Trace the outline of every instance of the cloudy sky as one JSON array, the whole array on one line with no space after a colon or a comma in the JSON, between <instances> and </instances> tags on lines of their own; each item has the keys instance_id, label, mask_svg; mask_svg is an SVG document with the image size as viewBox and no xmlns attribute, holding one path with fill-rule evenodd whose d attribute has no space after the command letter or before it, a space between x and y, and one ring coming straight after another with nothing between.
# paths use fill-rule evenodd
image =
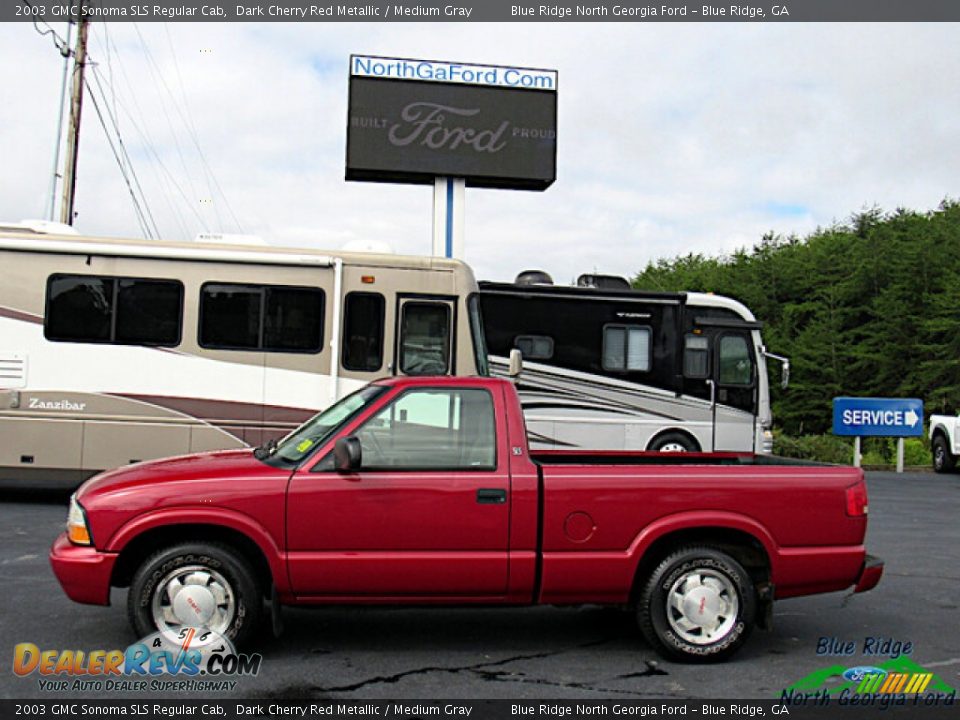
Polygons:
<instances>
[{"instance_id":1,"label":"cloudy sky","mask_svg":"<svg viewBox=\"0 0 960 720\"><path fill-rule=\"evenodd\" d=\"M631 275L652 259L691 251L718 254L751 245L767 231L802 234L866 207L932 209L945 197L960 197L960 82L960 45L951 24L252 24L94 24L90 48L97 72L91 75L106 123L113 114L157 227L166 239L187 239L203 231L255 234L272 244L336 248L351 240L388 242L398 253L430 253L431 188L344 182L348 56L353 53L549 68L560 72L558 177L554 186L542 193L495 190L467 190L466 257L480 278L506 280L524 268L545 268L563 283L588 270ZM27 23L0 24L0 67L6 68L0 102L0 221L47 217L63 60L49 38ZM84 107L76 207L78 229L85 233L138 237L141 233L134 207L91 102Z\"/></svg>"}]
</instances>

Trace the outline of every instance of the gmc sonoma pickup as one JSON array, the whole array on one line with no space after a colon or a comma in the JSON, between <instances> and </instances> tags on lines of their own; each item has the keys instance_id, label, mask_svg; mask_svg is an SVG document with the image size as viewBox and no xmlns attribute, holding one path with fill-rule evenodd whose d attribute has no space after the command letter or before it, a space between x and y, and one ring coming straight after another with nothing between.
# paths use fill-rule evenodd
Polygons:
<instances>
[{"instance_id":1,"label":"gmc sonoma pickup","mask_svg":"<svg viewBox=\"0 0 960 720\"><path fill-rule=\"evenodd\" d=\"M774 464L772 459L730 453L692 454L529 452L519 400L510 381L490 378L394 378L372 383L319 414L277 444L147 462L106 472L87 481L72 498L66 531L54 542L49 559L67 595L77 602L109 605L111 587L127 587L128 616L136 633L174 635L187 626L210 629L240 644L249 641L259 621L285 604L443 604L460 605L601 604L635 609L641 632L661 654L671 659L701 661L725 659L742 646L755 623L768 627L774 599L843 590L866 591L878 584L884 565L864 552L868 500L862 472L855 468Z\"/></svg>"}]
</instances>

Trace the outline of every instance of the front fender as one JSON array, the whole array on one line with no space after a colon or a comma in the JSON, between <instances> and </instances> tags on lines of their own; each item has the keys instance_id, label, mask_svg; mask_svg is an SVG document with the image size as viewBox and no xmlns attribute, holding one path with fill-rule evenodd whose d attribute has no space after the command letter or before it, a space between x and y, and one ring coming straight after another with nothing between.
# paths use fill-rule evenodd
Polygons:
<instances>
[{"instance_id":1,"label":"front fender","mask_svg":"<svg viewBox=\"0 0 960 720\"><path fill-rule=\"evenodd\" d=\"M929 438L932 440L938 432L944 435L948 444L952 449L953 445L953 439L952 434L943 422L937 422L936 424L932 424L929 429Z\"/></svg>"},{"instance_id":2,"label":"front fender","mask_svg":"<svg viewBox=\"0 0 960 720\"><path fill-rule=\"evenodd\" d=\"M278 591L282 593L289 590L289 583L284 554L269 532L258 522L249 516L236 511L220 508L178 506L165 508L140 515L130 520L117 529L102 549L107 552L119 554L132 541L146 532L160 528L174 528L179 525L207 525L227 528L242 534L258 546L266 559Z\"/></svg>"}]
</instances>

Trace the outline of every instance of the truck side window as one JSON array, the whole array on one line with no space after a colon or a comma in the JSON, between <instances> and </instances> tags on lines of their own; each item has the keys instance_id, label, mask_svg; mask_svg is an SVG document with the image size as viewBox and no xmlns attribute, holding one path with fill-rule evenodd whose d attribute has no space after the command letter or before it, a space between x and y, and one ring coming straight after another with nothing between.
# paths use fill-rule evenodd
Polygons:
<instances>
[{"instance_id":1,"label":"truck side window","mask_svg":"<svg viewBox=\"0 0 960 720\"><path fill-rule=\"evenodd\" d=\"M400 370L407 375L442 375L448 373L450 362L450 308L446 304L426 302L411 302L404 303L402 311L400 349Z\"/></svg>"},{"instance_id":2,"label":"truck side window","mask_svg":"<svg viewBox=\"0 0 960 720\"><path fill-rule=\"evenodd\" d=\"M366 470L492 470L496 468L494 412L491 394L485 389L454 389L421 388L408 391L368 421L357 433L362 449L362 467Z\"/></svg>"},{"instance_id":3,"label":"truck side window","mask_svg":"<svg viewBox=\"0 0 960 720\"><path fill-rule=\"evenodd\" d=\"M349 370L367 372L380 370L382 364L384 333L385 299L381 294L366 292L349 292L345 299L342 362L344 368Z\"/></svg>"},{"instance_id":4,"label":"truck side window","mask_svg":"<svg viewBox=\"0 0 960 720\"><path fill-rule=\"evenodd\" d=\"M651 328L646 326L622 325L606 325L603 330L602 368L608 371L635 371L648 372L651 367Z\"/></svg>"},{"instance_id":5,"label":"truck side window","mask_svg":"<svg viewBox=\"0 0 960 720\"><path fill-rule=\"evenodd\" d=\"M688 378L707 378L709 374L709 341L706 336L694 334L685 335L683 370L684 376Z\"/></svg>"},{"instance_id":6,"label":"truck side window","mask_svg":"<svg viewBox=\"0 0 960 720\"><path fill-rule=\"evenodd\" d=\"M739 335L726 335L720 338L719 347L719 383L725 385L736 385L747 386L752 384L753 374L749 347L745 338Z\"/></svg>"}]
</instances>

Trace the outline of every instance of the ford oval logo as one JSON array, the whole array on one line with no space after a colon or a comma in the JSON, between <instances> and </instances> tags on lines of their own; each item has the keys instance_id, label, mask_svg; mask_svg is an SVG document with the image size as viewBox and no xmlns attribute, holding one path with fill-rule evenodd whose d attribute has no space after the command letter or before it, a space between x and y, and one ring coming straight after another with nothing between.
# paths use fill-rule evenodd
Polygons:
<instances>
[{"instance_id":1,"label":"ford oval logo","mask_svg":"<svg viewBox=\"0 0 960 720\"><path fill-rule=\"evenodd\" d=\"M887 671L877 667L871 666L858 666L847 669L843 674L843 678L849 681L858 682L862 680L866 675L879 674L886 675Z\"/></svg>"}]
</instances>

